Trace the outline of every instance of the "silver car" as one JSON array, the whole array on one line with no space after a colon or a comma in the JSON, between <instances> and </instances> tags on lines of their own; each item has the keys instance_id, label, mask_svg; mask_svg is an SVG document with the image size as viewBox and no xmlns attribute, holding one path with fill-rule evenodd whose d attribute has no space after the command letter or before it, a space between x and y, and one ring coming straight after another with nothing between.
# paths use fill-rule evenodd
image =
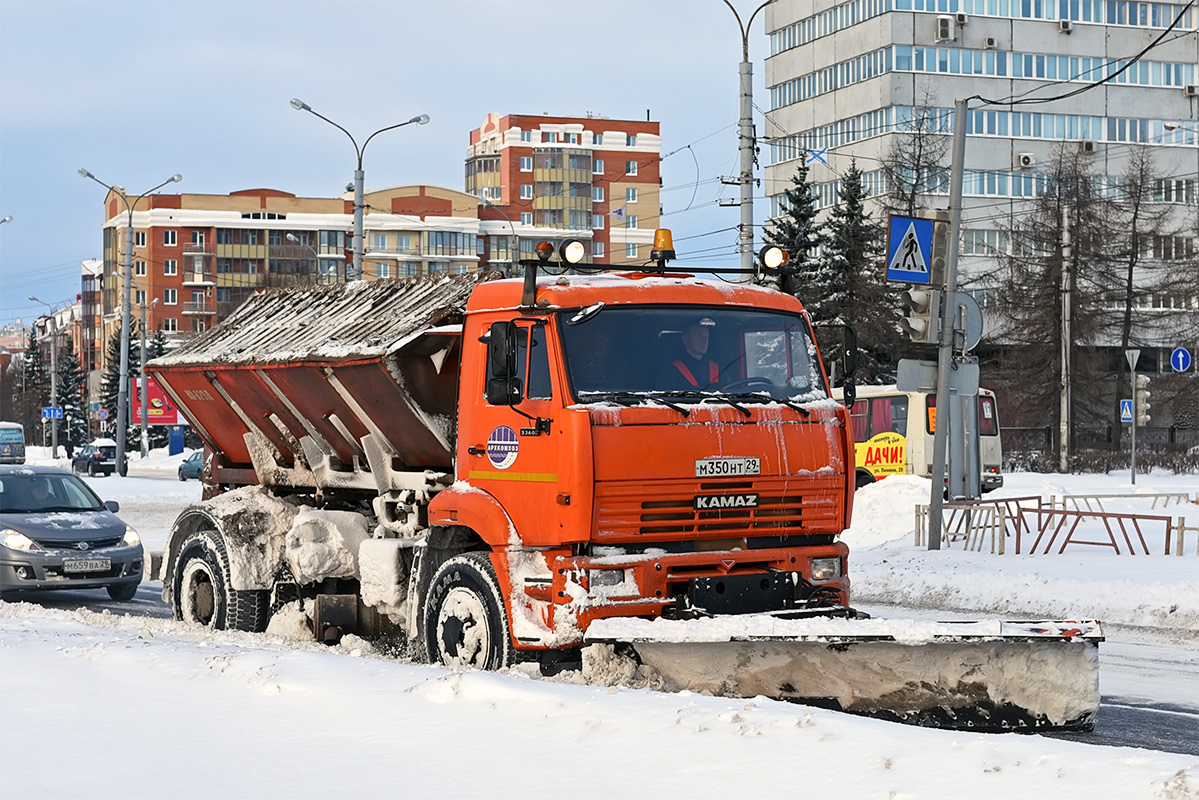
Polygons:
<instances>
[{"instance_id":1,"label":"silver car","mask_svg":"<svg viewBox=\"0 0 1199 800\"><path fill-rule=\"evenodd\" d=\"M115 601L132 600L142 577L144 555L139 535L114 514L120 508L115 501L102 502L86 483L64 469L38 466L0 465L0 592L6 599L17 592L31 590L105 588Z\"/></svg>"}]
</instances>

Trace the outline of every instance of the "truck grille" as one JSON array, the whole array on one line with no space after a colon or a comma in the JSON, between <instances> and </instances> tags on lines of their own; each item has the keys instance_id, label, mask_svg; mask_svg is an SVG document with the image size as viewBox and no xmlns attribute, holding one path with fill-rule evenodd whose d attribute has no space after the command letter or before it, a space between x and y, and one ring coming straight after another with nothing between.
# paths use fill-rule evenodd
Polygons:
<instances>
[{"instance_id":1,"label":"truck grille","mask_svg":"<svg viewBox=\"0 0 1199 800\"><path fill-rule=\"evenodd\" d=\"M632 540L643 537L666 541L692 538L758 537L840 532L840 502L844 489L841 477L805 479L770 478L726 481L604 482L596 485L596 540ZM722 494L757 494L757 507L696 510L695 496Z\"/></svg>"}]
</instances>

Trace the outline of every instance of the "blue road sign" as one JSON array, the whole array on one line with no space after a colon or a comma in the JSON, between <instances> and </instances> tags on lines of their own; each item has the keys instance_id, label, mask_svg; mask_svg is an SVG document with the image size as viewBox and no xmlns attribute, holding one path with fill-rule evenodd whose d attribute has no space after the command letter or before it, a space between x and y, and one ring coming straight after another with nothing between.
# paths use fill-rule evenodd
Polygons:
<instances>
[{"instance_id":1,"label":"blue road sign","mask_svg":"<svg viewBox=\"0 0 1199 800\"><path fill-rule=\"evenodd\" d=\"M59 407L42 407L41 411L43 419L63 419L63 409Z\"/></svg>"},{"instance_id":2,"label":"blue road sign","mask_svg":"<svg viewBox=\"0 0 1199 800\"><path fill-rule=\"evenodd\" d=\"M1120 402L1120 416L1121 422L1126 422L1131 423L1133 420L1133 401L1130 399L1122 399Z\"/></svg>"},{"instance_id":3,"label":"blue road sign","mask_svg":"<svg viewBox=\"0 0 1199 800\"><path fill-rule=\"evenodd\" d=\"M933 220L927 219L891 216L888 240L887 273L886 280L928 285L931 281L931 270L933 235L934 225Z\"/></svg>"},{"instance_id":4,"label":"blue road sign","mask_svg":"<svg viewBox=\"0 0 1199 800\"><path fill-rule=\"evenodd\" d=\"M1191 352L1183 347L1178 347L1171 353L1170 362L1175 371L1181 373L1189 370L1192 362Z\"/></svg>"}]
</instances>

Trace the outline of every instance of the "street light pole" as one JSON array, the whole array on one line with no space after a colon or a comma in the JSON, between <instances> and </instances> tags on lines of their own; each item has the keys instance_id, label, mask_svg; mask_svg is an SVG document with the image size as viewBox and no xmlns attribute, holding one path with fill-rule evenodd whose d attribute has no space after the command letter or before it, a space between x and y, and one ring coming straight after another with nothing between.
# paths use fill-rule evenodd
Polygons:
<instances>
[{"instance_id":1,"label":"street light pole","mask_svg":"<svg viewBox=\"0 0 1199 800\"><path fill-rule=\"evenodd\" d=\"M57 409L57 340L57 326L53 307L49 304L32 295L28 295L29 300L46 306L50 310L48 328L50 338L51 356L51 391L50 404L52 409ZM51 416L52 439L51 437L52 459L57 459L58 433L58 420L57 416Z\"/></svg>"},{"instance_id":2,"label":"street light pole","mask_svg":"<svg viewBox=\"0 0 1199 800\"><path fill-rule=\"evenodd\" d=\"M144 297L141 306L141 363L140 367L141 383L141 455L144 460L148 455L148 379L146 375L147 351L147 304ZM148 304L152 307L158 305L158 297Z\"/></svg>"},{"instance_id":3,"label":"street light pole","mask_svg":"<svg viewBox=\"0 0 1199 800\"><path fill-rule=\"evenodd\" d=\"M520 240L516 233L512 219L502 208L493 204L489 199L484 196L479 196L483 204L492 208L499 212L506 220L509 224L512 235L512 241L510 247L515 249L510 249L509 255L511 264L514 271L515 265L519 262L520 254ZM510 269L508 273L513 272Z\"/></svg>"},{"instance_id":4,"label":"street light pole","mask_svg":"<svg viewBox=\"0 0 1199 800\"><path fill-rule=\"evenodd\" d=\"M352 246L353 254L353 275L347 274L347 281L361 279L362 274L363 242L364 178L363 165L363 155L367 145L378 134L414 123L420 125L428 124L430 117L422 114L412 118L405 122L393 125L377 130L368 137L360 148L353 136L343 127L317 112L301 100L294 98L290 101L291 106L297 110L306 111L336 127L349 137L355 149L357 160L357 166L354 176L354 212Z\"/></svg>"},{"instance_id":5,"label":"street light pole","mask_svg":"<svg viewBox=\"0 0 1199 800\"><path fill-rule=\"evenodd\" d=\"M130 411L128 402L129 380L129 360L133 258L133 212L137 204L145 197L169 183L182 181L182 174L176 174L139 196L130 205L124 188L102 182L86 169L81 168L77 171L81 176L92 180L118 195L124 204L127 212L127 223L125 241L123 290L121 321L120 384L118 388L116 421L117 435L116 472L123 477L127 474L127 461L125 452L127 429L130 422Z\"/></svg>"},{"instance_id":6,"label":"street light pole","mask_svg":"<svg viewBox=\"0 0 1199 800\"><path fill-rule=\"evenodd\" d=\"M736 17L741 33L743 48L743 57L739 66L740 82L740 110L739 133L740 171L739 175L741 219L739 238L740 244L741 268L747 274L751 274L753 269L754 248L753 173L755 154L752 113L753 106L752 89L752 65L749 59L749 30L756 15L774 0L766 0L751 14L747 23L742 24L740 16L729 0L723 0Z\"/></svg>"}]
</instances>

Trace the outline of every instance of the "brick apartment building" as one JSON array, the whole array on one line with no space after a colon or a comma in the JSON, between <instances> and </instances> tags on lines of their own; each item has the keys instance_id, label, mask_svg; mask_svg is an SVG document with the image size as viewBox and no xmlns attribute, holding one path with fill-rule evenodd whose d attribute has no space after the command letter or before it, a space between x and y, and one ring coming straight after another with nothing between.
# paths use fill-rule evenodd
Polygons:
<instances>
[{"instance_id":1,"label":"brick apartment building","mask_svg":"<svg viewBox=\"0 0 1199 800\"><path fill-rule=\"evenodd\" d=\"M654 231L660 220L660 124L652 121L614 120L599 116L497 115L491 112L471 135L465 171L465 190L483 203L478 214L483 221L484 257L493 265L511 264L515 235L524 257L532 257L537 241L579 238L589 243L591 263L620 268L643 264L648 259Z\"/></svg>"}]
</instances>

